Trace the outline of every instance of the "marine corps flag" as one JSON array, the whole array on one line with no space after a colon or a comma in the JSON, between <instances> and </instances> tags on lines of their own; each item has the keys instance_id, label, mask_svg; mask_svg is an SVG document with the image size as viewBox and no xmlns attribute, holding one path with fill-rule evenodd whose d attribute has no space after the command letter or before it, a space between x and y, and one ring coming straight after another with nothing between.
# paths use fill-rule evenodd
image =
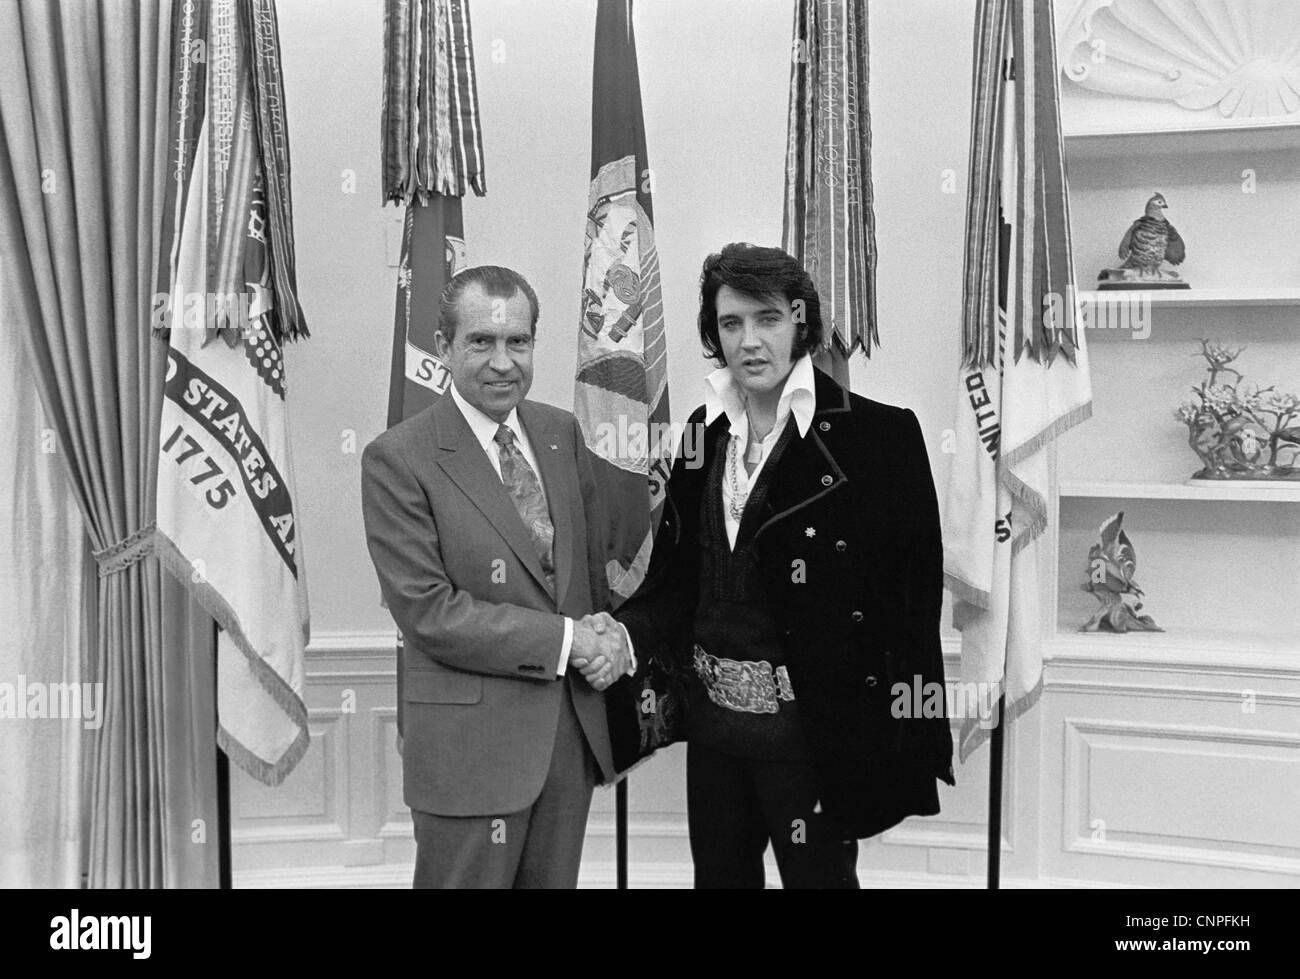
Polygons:
<instances>
[{"instance_id":1,"label":"marine corps flag","mask_svg":"<svg viewBox=\"0 0 1300 979\"><path fill-rule=\"evenodd\" d=\"M434 195L425 204L413 200L406 208L399 266L387 420L388 428L425 409L445 393L451 381L447 366L435 355L433 338L438 328L439 297L451 278L466 265L460 198Z\"/></svg>"},{"instance_id":2,"label":"marine corps flag","mask_svg":"<svg viewBox=\"0 0 1300 979\"><path fill-rule=\"evenodd\" d=\"M217 652L218 744L237 765L265 784L279 784L308 748L302 657L309 637L307 588L296 518L294 478L286 406L285 340L307 332L294 295L288 158L275 11L272 0L212 0L208 5L185 3L177 19L176 90L171 127L174 164L167 220L173 232L169 290L155 296L154 327L168 345L160 430L155 547L161 562L187 586L222 628ZM205 42L209 58L195 58Z\"/></svg>"},{"instance_id":3,"label":"marine corps flag","mask_svg":"<svg viewBox=\"0 0 1300 979\"><path fill-rule=\"evenodd\" d=\"M433 338L438 326L438 301L449 279L466 266L461 199L471 188L481 197L486 191L472 47L469 0L387 0L385 11L385 54L381 144L384 201L406 205L399 269L387 423L390 427L426 408L445 393L450 380L446 366L435 356Z\"/></svg>"},{"instance_id":4,"label":"marine corps flag","mask_svg":"<svg viewBox=\"0 0 1300 979\"><path fill-rule=\"evenodd\" d=\"M579 318L574 413L597 460L598 477L608 491L607 510L612 515L607 579L616 602L631 596L645 576L675 444L669 429L666 350L659 264L654 238L650 167L647 156L630 0L599 0L596 20L592 115L592 158Z\"/></svg>"}]
</instances>

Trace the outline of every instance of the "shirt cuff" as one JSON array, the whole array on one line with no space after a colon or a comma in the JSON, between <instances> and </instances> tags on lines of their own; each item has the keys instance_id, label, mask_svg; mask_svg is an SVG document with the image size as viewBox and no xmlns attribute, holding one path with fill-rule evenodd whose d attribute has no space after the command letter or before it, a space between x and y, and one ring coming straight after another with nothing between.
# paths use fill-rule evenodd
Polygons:
<instances>
[{"instance_id":1,"label":"shirt cuff","mask_svg":"<svg viewBox=\"0 0 1300 979\"><path fill-rule=\"evenodd\" d=\"M573 636L573 630L574 624L572 619L564 617L564 634L559 661L556 672L558 677L563 677L566 675L567 667Z\"/></svg>"},{"instance_id":2,"label":"shirt cuff","mask_svg":"<svg viewBox=\"0 0 1300 979\"><path fill-rule=\"evenodd\" d=\"M627 675L635 675L637 668L637 662L632 642L628 631L625 625L620 622L618 624L622 632L631 662L631 667Z\"/></svg>"}]
</instances>

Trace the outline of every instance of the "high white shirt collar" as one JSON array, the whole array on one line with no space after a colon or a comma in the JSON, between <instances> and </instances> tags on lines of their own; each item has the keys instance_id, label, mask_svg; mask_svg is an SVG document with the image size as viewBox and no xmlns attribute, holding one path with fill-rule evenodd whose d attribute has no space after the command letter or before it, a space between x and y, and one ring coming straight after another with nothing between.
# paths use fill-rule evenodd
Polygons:
<instances>
[{"instance_id":1,"label":"high white shirt collar","mask_svg":"<svg viewBox=\"0 0 1300 979\"><path fill-rule=\"evenodd\" d=\"M453 383L450 387L452 396L475 436L485 450L494 453L493 443L500 424L464 398ZM522 445L526 438L517 413L517 407L512 409L504 423L514 432L516 441Z\"/></svg>"},{"instance_id":2,"label":"high white shirt collar","mask_svg":"<svg viewBox=\"0 0 1300 979\"><path fill-rule=\"evenodd\" d=\"M788 415L793 413L800 437L805 437L816 409L815 376L811 353L805 353L795 364L785 382L779 401L773 434L779 433L784 427ZM705 425L711 424L724 411L729 418L732 437L748 437L748 420L745 409L745 394L725 366L714 371L705 378Z\"/></svg>"}]
</instances>

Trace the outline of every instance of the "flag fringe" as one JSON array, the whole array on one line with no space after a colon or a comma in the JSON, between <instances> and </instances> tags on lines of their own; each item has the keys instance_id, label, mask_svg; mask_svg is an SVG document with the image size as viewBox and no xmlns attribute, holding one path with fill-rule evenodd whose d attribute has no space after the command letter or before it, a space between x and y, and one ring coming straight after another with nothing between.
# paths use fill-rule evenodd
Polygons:
<instances>
[{"instance_id":1,"label":"flag fringe","mask_svg":"<svg viewBox=\"0 0 1300 979\"><path fill-rule=\"evenodd\" d=\"M205 580L193 582L193 565L166 534L157 529L153 539L154 551L161 563L205 609L229 636L248 661L251 671L265 691L299 728L299 735L277 762L270 763L254 755L236 741L218 724L218 744L240 768L263 784L274 787L280 784L306 752L309 742L306 708L302 701L283 680L254 650L244 634L237 615L217 590ZM305 647L309 639L309 631L304 628L303 641Z\"/></svg>"},{"instance_id":2,"label":"flag fringe","mask_svg":"<svg viewBox=\"0 0 1300 979\"><path fill-rule=\"evenodd\" d=\"M1044 449L1046 445L1068 429L1091 417L1093 404L1089 400L1062 415L1032 438L1011 450L999 459L997 479L1022 506L1033 514L1032 521L1012 540L1012 553L1013 557L1045 531L1048 525L1047 502L1043 496L1014 474L1013 467Z\"/></svg>"},{"instance_id":3,"label":"flag fringe","mask_svg":"<svg viewBox=\"0 0 1300 979\"><path fill-rule=\"evenodd\" d=\"M992 728L981 726L978 718L965 718L959 737L959 762L964 765L971 754L991 738ZM1004 733L1011 722L1016 721L1035 706L1043 691L1043 677L1041 672L1034 688L1018 701L1003 710L1001 721ZM997 685L999 698L1004 694L1004 683L1000 680Z\"/></svg>"},{"instance_id":4,"label":"flag fringe","mask_svg":"<svg viewBox=\"0 0 1300 979\"><path fill-rule=\"evenodd\" d=\"M989 592L981 590L964 580L945 570L944 575L944 585L953 596L955 600L964 602L982 609L987 610L991 600Z\"/></svg>"},{"instance_id":5,"label":"flag fringe","mask_svg":"<svg viewBox=\"0 0 1300 979\"><path fill-rule=\"evenodd\" d=\"M298 735L278 763L272 764L255 755L240 743L218 722L217 745L239 768L262 784L272 787L279 786L304 755L310 743L310 736L305 725L300 727Z\"/></svg>"},{"instance_id":6,"label":"flag fringe","mask_svg":"<svg viewBox=\"0 0 1300 979\"><path fill-rule=\"evenodd\" d=\"M1092 413L1092 401L1087 401L1062 415L1030 439L1011 449L1004 452L1000 459L1001 464L1010 467L1017 466L1026 459L1036 454L1048 444L1066 431L1091 417Z\"/></svg>"}]
</instances>

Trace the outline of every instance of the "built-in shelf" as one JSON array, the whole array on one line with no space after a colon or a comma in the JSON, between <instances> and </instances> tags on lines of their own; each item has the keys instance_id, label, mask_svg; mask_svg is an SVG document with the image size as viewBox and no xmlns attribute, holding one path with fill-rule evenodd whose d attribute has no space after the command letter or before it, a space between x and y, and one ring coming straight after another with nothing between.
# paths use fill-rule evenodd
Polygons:
<instances>
[{"instance_id":1,"label":"built-in shelf","mask_svg":"<svg viewBox=\"0 0 1300 979\"><path fill-rule=\"evenodd\" d=\"M1239 152L1300 149L1300 122L1278 122L1274 121L1189 129L1133 130L1077 130L1064 132L1068 159L1125 157L1170 154Z\"/></svg>"},{"instance_id":2,"label":"built-in shelf","mask_svg":"<svg viewBox=\"0 0 1300 979\"><path fill-rule=\"evenodd\" d=\"M1063 498L1142 499L1196 501L1209 501L1300 502L1300 482L1231 481L1179 482L1088 480L1062 479L1059 485L1059 495Z\"/></svg>"},{"instance_id":3,"label":"built-in shelf","mask_svg":"<svg viewBox=\"0 0 1300 979\"><path fill-rule=\"evenodd\" d=\"M1206 307L1281 306L1300 306L1300 287L1238 287L1234 288L1203 288L1148 290L1090 290L1077 293L1078 299L1093 302L1114 302L1141 298L1150 302L1151 307Z\"/></svg>"}]
</instances>

